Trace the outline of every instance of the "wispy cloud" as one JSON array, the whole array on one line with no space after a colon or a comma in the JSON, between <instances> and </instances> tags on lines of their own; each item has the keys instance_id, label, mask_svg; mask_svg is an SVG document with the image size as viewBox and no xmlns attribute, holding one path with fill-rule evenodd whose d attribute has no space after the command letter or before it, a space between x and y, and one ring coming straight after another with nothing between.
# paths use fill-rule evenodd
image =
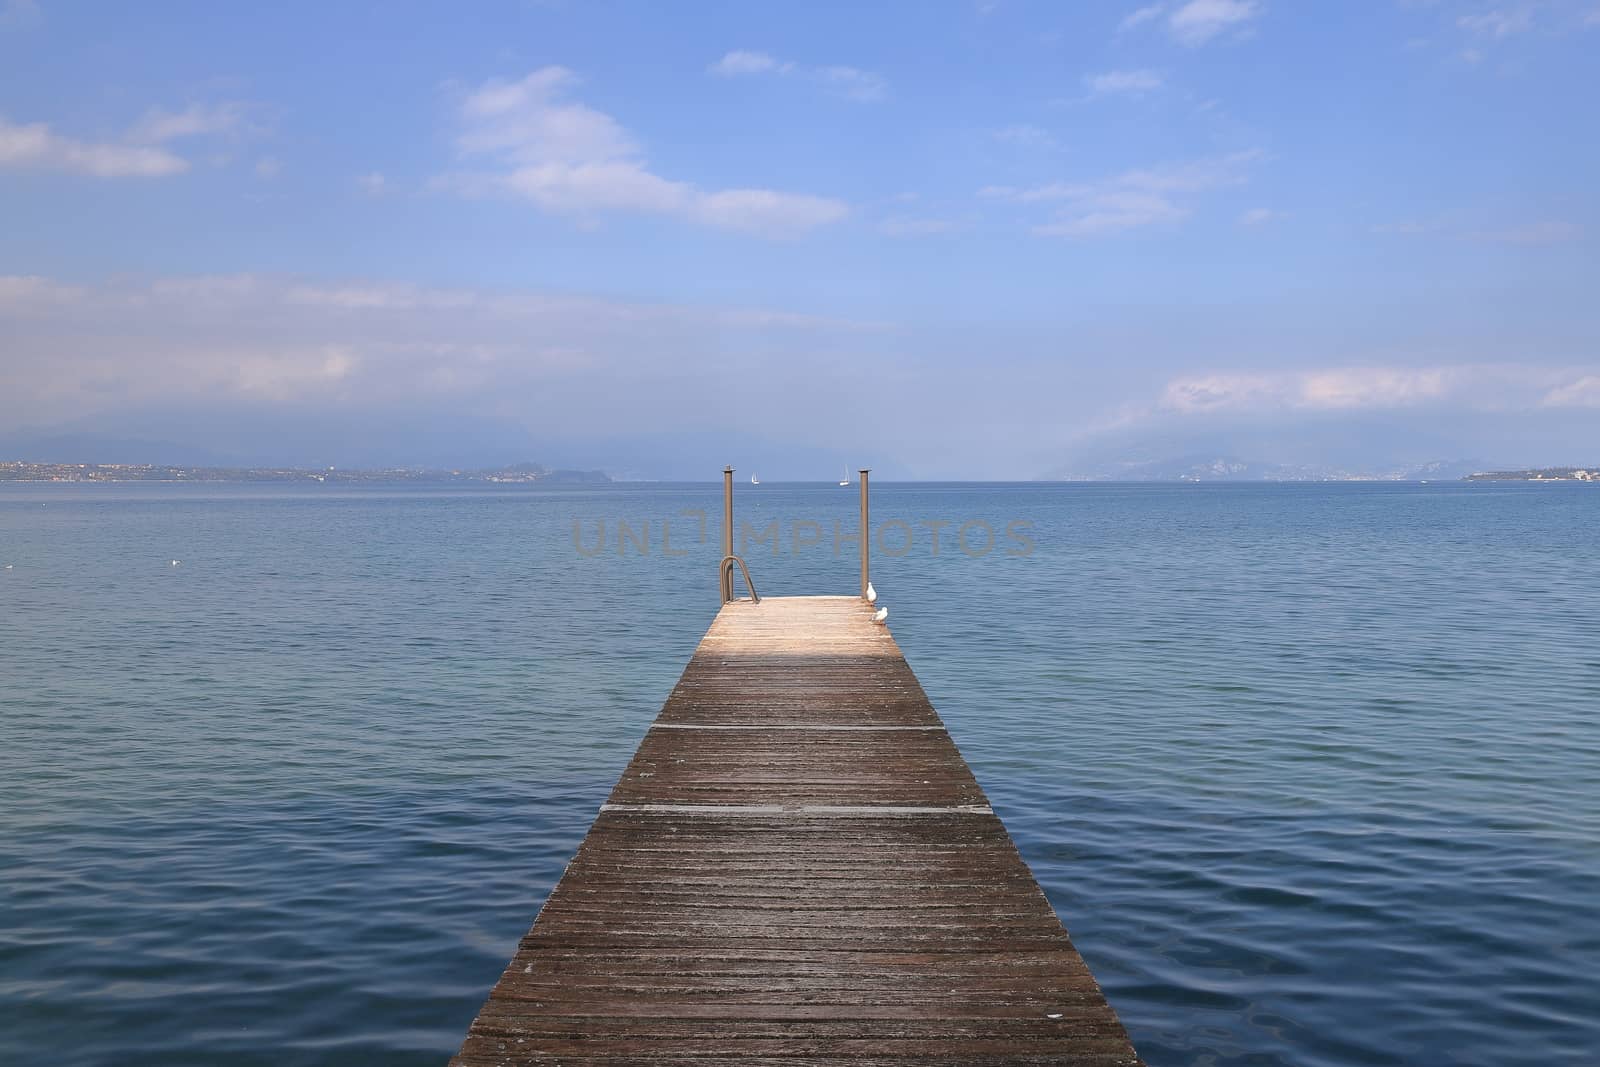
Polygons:
<instances>
[{"instance_id":1,"label":"wispy cloud","mask_svg":"<svg viewBox=\"0 0 1600 1067\"><path fill-rule=\"evenodd\" d=\"M839 65L808 66L792 61L779 59L766 52L750 50L735 50L727 53L708 68L709 72L722 77L769 76L794 76L814 82L833 95L857 101L872 102L882 100L887 94L887 82L881 75L851 66Z\"/></svg>"},{"instance_id":2,"label":"wispy cloud","mask_svg":"<svg viewBox=\"0 0 1600 1067\"><path fill-rule=\"evenodd\" d=\"M242 129L244 120L244 106L236 101L212 104L193 103L178 113L152 107L129 131L126 140L143 144L162 144L178 139L235 132Z\"/></svg>"},{"instance_id":3,"label":"wispy cloud","mask_svg":"<svg viewBox=\"0 0 1600 1067\"><path fill-rule=\"evenodd\" d=\"M1252 0L1190 0L1173 12L1168 21L1169 32L1181 43L1192 47L1207 43L1225 31L1237 28L1254 19L1260 14L1260 4Z\"/></svg>"},{"instance_id":4,"label":"wispy cloud","mask_svg":"<svg viewBox=\"0 0 1600 1067\"><path fill-rule=\"evenodd\" d=\"M1073 207L1058 212L1053 220L1033 227L1033 232L1039 236L1088 237L1182 221L1191 213L1167 196L1145 191L1113 188L1095 192L1078 199Z\"/></svg>"},{"instance_id":5,"label":"wispy cloud","mask_svg":"<svg viewBox=\"0 0 1600 1067\"><path fill-rule=\"evenodd\" d=\"M1461 364L1417 367L1374 365L1323 368L1291 372L1224 372L1177 377L1166 384L1157 406L1162 410L1182 415L1294 412L1360 412L1430 407L1488 411L1532 411L1547 407L1600 406L1600 376L1595 369L1505 364Z\"/></svg>"},{"instance_id":6,"label":"wispy cloud","mask_svg":"<svg viewBox=\"0 0 1600 1067\"><path fill-rule=\"evenodd\" d=\"M74 304L87 293L82 287L66 284L39 275L0 275L0 313L15 315L43 313L56 307Z\"/></svg>"},{"instance_id":7,"label":"wispy cloud","mask_svg":"<svg viewBox=\"0 0 1600 1067\"><path fill-rule=\"evenodd\" d=\"M994 131L992 135L995 140L1003 143L1025 148L1055 148L1058 143L1055 137L1048 131L1032 124L1015 124Z\"/></svg>"},{"instance_id":8,"label":"wispy cloud","mask_svg":"<svg viewBox=\"0 0 1600 1067\"><path fill-rule=\"evenodd\" d=\"M1059 204L1052 219L1034 227L1033 232L1042 236L1087 237L1180 222L1191 214L1190 200L1197 194L1246 182L1249 167L1265 156L1257 149L1225 156L1127 172L1097 181L1084 183L1055 183L1025 188L993 186L980 190L980 196L1022 204Z\"/></svg>"},{"instance_id":9,"label":"wispy cloud","mask_svg":"<svg viewBox=\"0 0 1600 1067\"><path fill-rule=\"evenodd\" d=\"M360 404L443 402L452 396L515 397L518 405L540 403L541 390L557 380L574 380L574 392L599 396L598 382L630 382L638 393L668 355L676 371L692 363L700 367L731 338L742 339L741 353L767 345L827 337L826 345L883 332L882 324L835 320L770 309L633 303L530 291L431 287L385 281L330 282L254 275L189 276L70 285L45 277L0 275L0 330L8 337L2 364L8 387L0 392L0 423L14 426L35 420L68 418L147 403L228 403L240 401Z\"/></svg>"},{"instance_id":10,"label":"wispy cloud","mask_svg":"<svg viewBox=\"0 0 1600 1067\"><path fill-rule=\"evenodd\" d=\"M468 95L461 105L459 148L468 157L488 159L499 166L491 173L454 175L444 183L465 192L497 191L522 197L550 212L583 216L622 212L665 215L721 228L775 237L791 236L843 219L849 210L843 202L831 198L756 188L708 190L660 176L646 166L641 147L613 117L566 97L578 80L564 67L545 67L515 82L491 81Z\"/></svg>"},{"instance_id":11,"label":"wispy cloud","mask_svg":"<svg viewBox=\"0 0 1600 1067\"><path fill-rule=\"evenodd\" d=\"M188 161L161 147L112 141L89 141L58 134L46 123L14 124L0 116L0 169L56 171L102 178L159 177L181 173L190 168Z\"/></svg>"},{"instance_id":12,"label":"wispy cloud","mask_svg":"<svg viewBox=\"0 0 1600 1067\"><path fill-rule=\"evenodd\" d=\"M792 72L796 66L792 63L779 61L766 52L742 50L735 50L727 53L709 68L711 73L726 77L771 73L784 74Z\"/></svg>"},{"instance_id":13,"label":"wispy cloud","mask_svg":"<svg viewBox=\"0 0 1600 1067\"><path fill-rule=\"evenodd\" d=\"M1123 31L1132 30L1151 22L1160 17L1164 12L1166 5L1158 3L1141 7L1136 9L1123 18L1119 24L1119 29Z\"/></svg>"},{"instance_id":14,"label":"wispy cloud","mask_svg":"<svg viewBox=\"0 0 1600 1067\"><path fill-rule=\"evenodd\" d=\"M1239 225L1250 227L1261 227L1288 217L1284 211L1263 207L1258 207L1242 212L1238 218Z\"/></svg>"},{"instance_id":15,"label":"wispy cloud","mask_svg":"<svg viewBox=\"0 0 1600 1067\"><path fill-rule=\"evenodd\" d=\"M1085 84L1091 95L1098 96L1122 94L1129 95L1140 95L1160 89L1164 83L1162 76L1154 71L1141 69L1111 71L1085 77Z\"/></svg>"},{"instance_id":16,"label":"wispy cloud","mask_svg":"<svg viewBox=\"0 0 1600 1067\"><path fill-rule=\"evenodd\" d=\"M830 66L817 69L815 75L833 94L854 100L871 102L884 99L887 94L887 83L881 75L849 66Z\"/></svg>"},{"instance_id":17,"label":"wispy cloud","mask_svg":"<svg viewBox=\"0 0 1600 1067\"><path fill-rule=\"evenodd\" d=\"M1588 374L1552 389L1543 397L1543 407L1577 407L1600 408L1600 374Z\"/></svg>"},{"instance_id":18,"label":"wispy cloud","mask_svg":"<svg viewBox=\"0 0 1600 1067\"><path fill-rule=\"evenodd\" d=\"M1185 46L1196 47L1207 43L1228 31L1242 28L1261 14L1262 6L1257 0L1188 0L1184 2L1151 4L1134 10L1121 21L1119 29L1124 32L1160 22L1172 38Z\"/></svg>"},{"instance_id":19,"label":"wispy cloud","mask_svg":"<svg viewBox=\"0 0 1600 1067\"><path fill-rule=\"evenodd\" d=\"M1529 6L1520 6L1488 10L1459 16L1456 23L1459 27L1475 35L1492 39L1503 39L1526 31L1533 26L1533 9Z\"/></svg>"},{"instance_id":20,"label":"wispy cloud","mask_svg":"<svg viewBox=\"0 0 1600 1067\"><path fill-rule=\"evenodd\" d=\"M117 139L90 140L59 133L47 123L16 124L0 116L0 169L57 171L106 178L171 176L189 170L192 163L169 147L173 141L252 132L244 121L245 105L237 102L194 103L177 112L152 107Z\"/></svg>"}]
</instances>

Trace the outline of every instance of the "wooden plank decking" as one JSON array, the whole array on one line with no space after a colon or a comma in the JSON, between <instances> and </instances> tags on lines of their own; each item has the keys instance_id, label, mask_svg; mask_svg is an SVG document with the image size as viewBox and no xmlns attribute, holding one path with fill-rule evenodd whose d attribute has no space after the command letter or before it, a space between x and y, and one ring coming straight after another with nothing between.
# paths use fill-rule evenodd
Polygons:
<instances>
[{"instance_id":1,"label":"wooden plank decking","mask_svg":"<svg viewBox=\"0 0 1600 1067\"><path fill-rule=\"evenodd\" d=\"M892 638L856 597L806 597L734 602L720 612L574 858L469 1031L454 1065L661 1065L909 1065L1136 1064L1128 1038L951 740Z\"/></svg>"}]
</instances>

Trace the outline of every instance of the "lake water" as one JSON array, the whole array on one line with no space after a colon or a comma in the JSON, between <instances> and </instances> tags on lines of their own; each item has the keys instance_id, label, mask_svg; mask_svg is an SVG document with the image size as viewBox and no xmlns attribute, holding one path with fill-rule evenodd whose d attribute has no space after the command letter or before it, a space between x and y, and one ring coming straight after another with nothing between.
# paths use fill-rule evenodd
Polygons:
<instances>
[{"instance_id":1,"label":"lake water","mask_svg":"<svg viewBox=\"0 0 1600 1067\"><path fill-rule=\"evenodd\" d=\"M1594 1064L1600 1037L1600 487L1438 484L1296 486L875 486L874 521L888 523L873 572L896 637L1030 864L1151 1065ZM715 485L453 491L440 488L0 486L0 651L0 1064L442 1064L471 1020L715 613L719 495ZM762 594L853 592L855 546L832 539L854 529L854 488L740 485L738 517L780 536L745 550Z\"/></svg>"}]
</instances>

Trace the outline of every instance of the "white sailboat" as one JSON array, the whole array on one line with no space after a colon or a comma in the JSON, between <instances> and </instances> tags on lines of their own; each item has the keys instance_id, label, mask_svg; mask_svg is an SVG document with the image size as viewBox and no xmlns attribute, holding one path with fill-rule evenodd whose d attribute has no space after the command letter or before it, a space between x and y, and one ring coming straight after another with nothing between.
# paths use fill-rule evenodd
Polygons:
<instances>
[{"instance_id":1,"label":"white sailboat","mask_svg":"<svg viewBox=\"0 0 1600 1067\"><path fill-rule=\"evenodd\" d=\"M760 481L757 475L752 474L750 480L750 484L755 485L759 485Z\"/></svg>"},{"instance_id":2,"label":"white sailboat","mask_svg":"<svg viewBox=\"0 0 1600 1067\"><path fill-rule=\"evenodd\" d=\"M838 483L839 486L844 487L848 487L851 483L849 477L848 469L846 469L844 476Z\"/></svg>"}]
</instances>

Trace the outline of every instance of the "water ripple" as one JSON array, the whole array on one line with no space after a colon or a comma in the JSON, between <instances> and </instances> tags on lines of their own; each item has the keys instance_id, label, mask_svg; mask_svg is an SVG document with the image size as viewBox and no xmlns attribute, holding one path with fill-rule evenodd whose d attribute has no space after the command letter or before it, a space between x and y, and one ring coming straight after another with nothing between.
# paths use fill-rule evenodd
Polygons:
<instances>
[{"instance_id":1,"label":"water ripple","mask_svg":"<svg viewBox=\"0 0 1600 1067\"><path fill-rule=\"evenodd\" d=\"M1574 560L1592 559L1600 491L1543 487L889 487L875 501L882 518L1032 522L1037 552L1025 557L912 554L876 560L874 575L913 665L1146 1058L1155 1065L1589 1064L1600 1045L1600 726L1600 589ZM717 505L705 487L497 493L359 492L327 494L82 487L0 491L0 599L0 812L0 1063L65 1065L440 1063L454 1048L710 619L714 545L688 557L577 557L570 521L646 520ZM850 590L849 562L826 552L750 559L764 593ZM849 523L853 493L762 487L760 516Z\"/></svg>"}]
</instances>

